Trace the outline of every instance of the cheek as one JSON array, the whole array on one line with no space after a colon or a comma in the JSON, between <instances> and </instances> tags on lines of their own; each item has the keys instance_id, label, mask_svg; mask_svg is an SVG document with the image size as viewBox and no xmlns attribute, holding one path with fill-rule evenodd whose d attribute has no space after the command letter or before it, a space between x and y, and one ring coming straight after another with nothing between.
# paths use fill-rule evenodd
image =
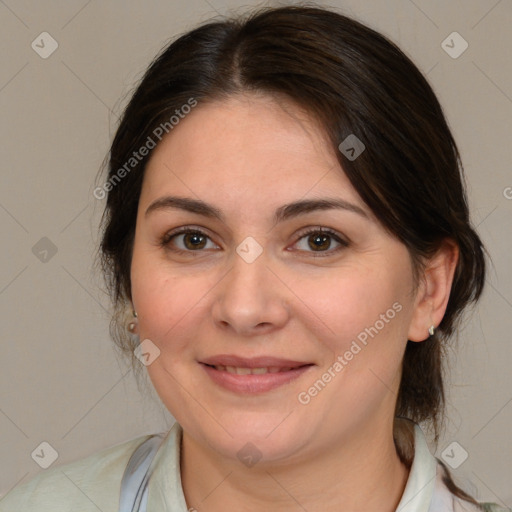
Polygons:
<instances>
[{"instance_id":1,"label":"cheek","mask_svg":"<svg viewBox=\"0 0 512 512\"><path fill-rule=\"evenodd\" d=\"M381 283L364 286L346 283L345 289L347 296L337 290L336 302L331 303L331 307L325 300L325 307L329 307L328 321L330 329L325 331L324 343L331 351L326 369L338 376L333 379L334 384L329 391L330 397L325 397L326 401L333 400L354 411L367 409L371 403L376 407L387 397L391 397L399 384L400 369L406 342L404 335L408 314L403 295L390 283Z\"/></svg>"},{"instance_id":2,"label":"cheek","mask_svg":"<svg viewBox=\"0 0 512 512\"><path fill-rule=\"evenodd\" d=\"M138 310L140 335L150 339L159 345L166 332L173 329L173 326L179 323L179 319L186 314L188 303L186 291L176 292L178 287L175 280L166 276L159 276L152 272L143 282L135 283L133 289L134 300L136 301Z\"/></svg>"},{"instance_id":3,"label":"cheek","mask_svg":"<svg viewBox=\"0 0 512 512\"><path fill-rule=\"evenodd\" d=\"M139 322L139 336L142 341L148 339L157 346L160 353L156 360L145 368L156 390L171 411L187 410L187 396L180 392L181 388L191 386L189 373L189 364L195 357L195 344L190 340L199 340L199 324L205 317L204 304L207 282L204 278L169 276L169 272L160 272L154 265L152 271L147 271L139 277L135 270L132 288L134 301L137 305Z\"/></svg>"},{"instance_id":4,"label":"cheek","mask_svg":"<svg viewBox=\"0 0 512 512\"><path fill-rule=\"evenodd\" d=\"M311 317L317 319L318 328L322 328L324 336L340 348L376 323L379 330L383 330L381 315L385 315L384 320L393 320L399 316L397 309L401 309L398 305L393 308L393 304L400 301L402 295L401 286L397 286L390 277L384 278L377 276L375 271L369 268L346 268L336 273L316 279L304 279L297 288L297 294L311 311Z\"/></svg>"},{"instance_id":5,"label":"cheek","mask_svg":"<svg viewBox=\"0 0 512 512\"><path fill-rule=\"evenodd\" d=\"M312 288L313 292L309 296L308 304L315 313L311 318L319 318L322 322L316 321L316 338L329 350L325 368L331 367L336 360L339 364L332 371L341 376L332 387L332 391L339 386L350 393L353 398L375 395L375 399L396 386L406 342L407 325L410 320L410 312L408 280L398 275L396 268L387 270L368 267L364 269L343 269L336 280L321 280Z\"/></svg>"},{"instance_id":6,"label":"cheek","mask_svg":"<svg viewBox=\"0 0 512 512\"><path fill-rule=\"evenodd\" d=\"M183 277L173 276L168 273L154 268L139 279L135 271L132 286L133 299L138 311L140 336L153 339L158 345L167 339L176 339L177 331L189 328L196 321L204 305L204 296L211 287L209 280L204 277Z\"/></svg>"},{"instance_id":7,"label":"cheek","mask_svg":"<svg viewBox=\"0 0 512 512\"><path fill-rule=\"evenodd\" d=\"M384 278L381 271L378 276L368 268L363 273L354 268L349 272L347 268L340 272L335 282L326 280L310 294L308 304L315 313L311 318L319 317L322 321L309 324L319 350L324 352L322 368L317 376L305 385L299 398L300 404L307 403L312 417L323 417L328 424L339 425L347 422L347 411L351 412L351 422L366 417L382 407L393 409L406 340L403 335L408 316L405 289L391 272Z\"/></svg>"}]
</instances>

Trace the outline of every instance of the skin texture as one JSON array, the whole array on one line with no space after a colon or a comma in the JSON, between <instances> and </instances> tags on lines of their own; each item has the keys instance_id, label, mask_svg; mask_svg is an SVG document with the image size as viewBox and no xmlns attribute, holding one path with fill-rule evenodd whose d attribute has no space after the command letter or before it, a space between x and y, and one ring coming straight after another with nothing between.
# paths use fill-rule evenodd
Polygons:
<instances>
[{"instance_id":1,"label":"skin texture","mask_svg":"<svg viewBox=\"0 0 512 512\"><path fill-rule=\"evenodd\" d=\"M141 340L149 339L160 349L160 355L147 369L154 386L166 407L184 428L181 468L182 482L188 506L201 510L301 510L396 510L409 472L399 461L393 441L393 418L404 350L408 339L419 342L427 339L429 325L439 325L445 310L457 257L457 248L448 240L430 262L418 286L414 287L410 256L405 246L382 227L348 181L317 123L293 103L253 94L200 104L160 142L149 161L140 198L131 272L133 304L138 314L138 332ZM316 365L295 381L268 392L249 396L228 391L214 384L198 361L217 354L235 354L246 357L272 355ZM307 405L298 402L298 394L308 390L351 346L353 341L398 302L399 310ZM274 224L274 210L294 200L340 198L364 210L366 217L345 209L317 210ZM154 201L168 195L200 199L221 210L224 221L174 208L147 210ZM160 243L168 232L184 226L199 228L207 235L199 249L191 249L190 236L180 235ZM253 237L264 250L254 262L248 264L235 250L247 236ZM253 467L244 466L236 454L248 441L257 447L263 458ZM314 244L315 235L303 235L306 228L333 229L346 246L329 237L319 251Z\"/></svg>"}]
</instances>

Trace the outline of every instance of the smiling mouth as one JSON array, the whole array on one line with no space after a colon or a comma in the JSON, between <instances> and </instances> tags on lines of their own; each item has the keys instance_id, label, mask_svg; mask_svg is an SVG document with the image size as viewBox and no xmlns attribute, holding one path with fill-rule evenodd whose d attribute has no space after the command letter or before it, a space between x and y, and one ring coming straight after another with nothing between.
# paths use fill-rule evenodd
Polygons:
<instances>
[{"instance_id":1,"label":"smiling mouth","mask_svg":"<svg viewBox=\"0 0 512 512\"><path fill-rule=\"evenodd\" d=\"M311 366L311 364L307 364L299 367L279 367L275 366L269 367L252 368L240 367L217 365L205 365L222 372L226 372L231 374L242 375L261 375L269 373L273 374L276 373L282 373L286 372L307 366Z\"/></svg>"},{"instance_id":2,"label":"smiling mouth","mask_svg":"<svg viewBox=\"0 0 512 512\"><path fill-rule=\"evenodd\" d=\"M302 364L298 363L294 366L267 366L249 367L203 363L200 363L212 381L219 386L232 392L243 395L257 395L274 390L299 378L310 371L314 364ZM295 362L287 361L288 364Z\"/></svg>"}]
</instances>

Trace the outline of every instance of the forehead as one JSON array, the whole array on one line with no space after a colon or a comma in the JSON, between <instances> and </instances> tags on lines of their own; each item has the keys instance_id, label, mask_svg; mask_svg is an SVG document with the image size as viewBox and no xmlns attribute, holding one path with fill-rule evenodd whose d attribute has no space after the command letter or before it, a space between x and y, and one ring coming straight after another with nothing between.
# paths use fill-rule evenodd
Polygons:
<instances>
[{"instance_id":1,"label":"forehead","mask_svg":"<svg viewBox=\"0 0 512 512\"><path fill-rule=\"evenodd\" d=\"M254 197L286 193L303 196L339 192L343 192L344 198L355 200L359 197L341 168L336 154L319 122L290 100L252 94L244 94L217 101L201 102L165 136L155 149L147 165L142 194L153 196L166 189L180 189L184 193L211 196L227 190L251 191Z\"/></svg>"}]
</instances>

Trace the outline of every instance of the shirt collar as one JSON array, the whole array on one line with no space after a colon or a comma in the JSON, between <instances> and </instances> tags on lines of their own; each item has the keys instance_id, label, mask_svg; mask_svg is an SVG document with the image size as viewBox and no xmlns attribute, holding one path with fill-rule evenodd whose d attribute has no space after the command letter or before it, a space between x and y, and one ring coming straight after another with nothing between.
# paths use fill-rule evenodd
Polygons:
<instances>
[{"instance_id":1,"label":"shirt collar","mask_svg":"<svg viewBox=\"0 0 512 512\"><path fill-rule=\"evenodd\" d=\"M180 512L187 512L188 510L182 487L180 466L181 444L183 430L179 423L175 422L171 428L163 442L161 447L156 456L154 471L149 481L148 500L147 510L152 510Z\"/></svg>"},{"instance_id":2,"label":"shirt collar","mask_svg":"<svg viewBox=\"0 0 512 512\"><path fill-rule=\"evenodd\" d=\"M435 489L438 463L430 451L423 433L420 427L414 424L414 456L409 475L404 492L397 508L395 512L429 512L430 506Z\"/></svg>"}]
</instances>

